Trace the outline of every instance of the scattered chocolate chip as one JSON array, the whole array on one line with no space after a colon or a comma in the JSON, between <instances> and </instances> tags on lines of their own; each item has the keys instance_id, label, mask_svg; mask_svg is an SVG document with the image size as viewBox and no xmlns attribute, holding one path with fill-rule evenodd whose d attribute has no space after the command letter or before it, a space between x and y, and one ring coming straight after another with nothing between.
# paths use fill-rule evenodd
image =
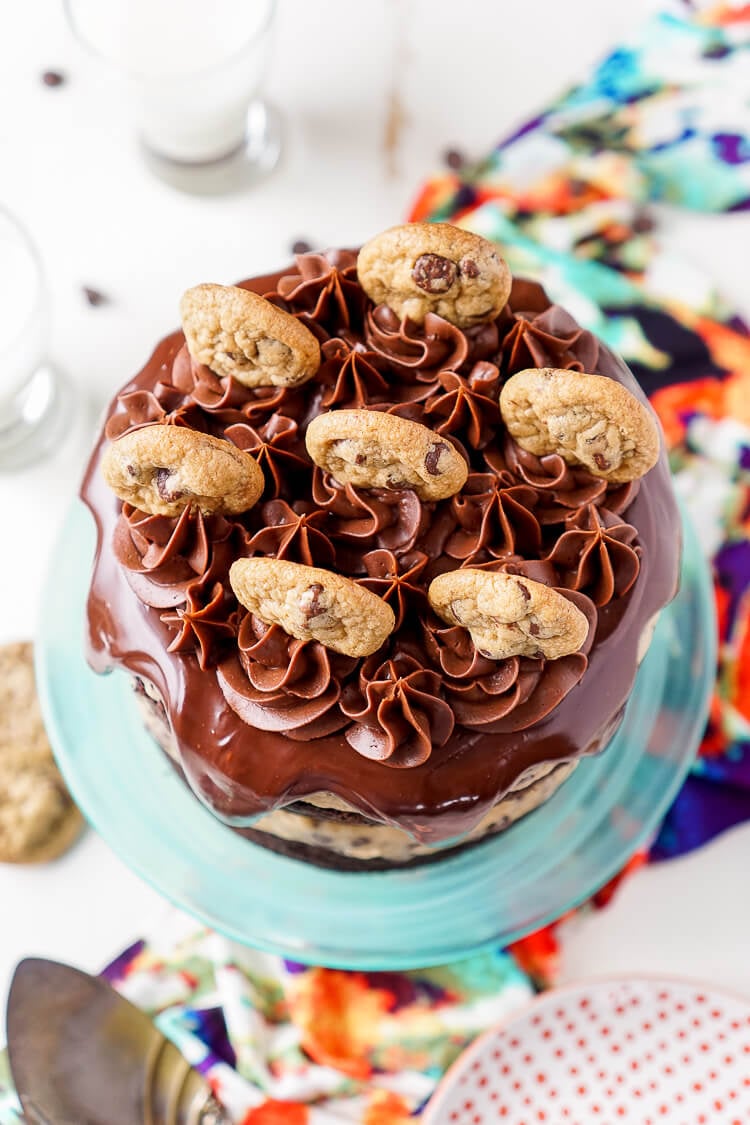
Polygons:
<instances>
[{"instance_id":1,"label":"scattered chocolate chip","mask_svg":"<svg viewBox=\"0 0 750 1125\"><path fill-rule=\"evenodd\" d=\"M360 466L366 464L366 456L362 453L358 453L355 457L355 463Z\"/></svg>"},{"instance_id":2,"label":"scattered chocolate chip","mask_svg":"<svg viewBox=\"0 0 750 1125\"><path fill-rule=\"evenodd\" d=\"M303 239L297 239L292 244L292 253L297 254L302 254L310 252L313 249L310 243Z\"/></svg>"},{"instance_id":3,"label":"scattered chocolate chip","mask_svg":"<svg viewBox=\"0 0 750 1125\"><path fill-rule=\"evenodd\" d=\"M66 77L64 73L54 70L47 70L42 73L41 78L44 85L51 88L59 87L66 82Z\"/></svg>"},{"instance_id":4,"label":"scattered chocolate chip","mask_svg":"<svg viewBox=\"0 0 750 1125\"><path fill-rule=\"evenodd\" d=\"M108 299L104 293L92 287L84 286L82 289L85 299L91 307L98 307L108 303Z\"/></svg>"},{"instance_id":5,"label":"scattered chocolate chip","mask_svg":"<svg viewBox=\"0 0 750 1125\"><path fill-rule=\"evenodd\" d=\"M517 585L522 594L524 600L529 601L531 596L525 584L519 581Z\"/></svg>"},{"instance_id":6,"label":"scattered chocolate chip","mask_svg":"<svg viewBox=\"0 0 750 1125\"><path fill-rule=\"evenodd\" d=\"M324 612L323 608L320 604L319 599L320 595L323 591L323 586L319 583L313 583L302 596L301 602L304 614L308 621Z\"/></svg>"},{"instance_id":7,"label":"scattered chocolate chip","mask_svg":"<svg viewBox=\"0 0 750 1125\"><path fill-rule=\"evenodd\" d=\"M465 257L459 262L458 267L460 273L465 276L471 278L475 278L479 275L480 271L475 261L467 257Z\"/></svg>"},{"instance_id":8,"label":"scattered chocolate chip","mask_svg":"<svg viewBox=\"0 0 750 1125\"><path fill-rule=\"evenodd\" d=\"M538 624L533 621L529 623L529 633L533 636L539 636L540 628Z\"/></svg>"},{"instance_id":9,"label":"scattered chocolate chip","mask_svg":"<svg viewBox=\"0 0 750 1125\"><path fill-rule=\"evenodd\" d=\"M610 467L610 463L606 459L601 453L597 452L598 453L594 453L593 458L597 467L602 471L607 471Z\"/></svg>"},{"instance_id":10,"label":"scattered chocolate chip","mask_svg":"<svg viewBox=\"0 0 750 1125\"><path fill-rule=\"evenodd\" d=\"M443 161L447 167L455 171L459 171L465 164L466 160L463 154L457 149L452 148L445 151L443 155Z\"/></svg>"},{"instance_id":11,"label":"scattered chocolate chip","mask_svg":"<svg viewBox=\"0 0 750 1125\"><path fill-rule=\"evenodd\" d=\"M420 256L416 261L412 270L412 277L416 285L424 291L432 294L447 292L455 282L458 270L455 263L440 255L427 253Z\"/></svg>"},{"instance_id":12,"label":"scattered chocolate chip","mask_svg":"<svg viewBox=\"0 0 750 1125\"><path fill-rule=\"evenodd\" d=\"M127 463L126 467L129 477L136 478L138 474L136 469L133 464Z\"/></svg>"},{"instance_id":13,"label":"scattered chocolate chip","mask_svg":"<svg viewBox=\"0 0 750 1125\"><path fill-rule=\"evenodd\" d=\"M727 44L717 43L705 48L702 52L702 57L711 60L719 60L725 57L731 53L731 49Z\"/></svg>"},{"instance_id":14,"label":"scattered chocolate chip","mask_svg":"<svg viewBox=\"0 0 750 1125\"><path fill-rule=\"evenodd\" d=\"M448 448L444 442L434 442L429 448L425 457L425 468L430 475L437 476L439 473L439 461L442 454Z\"/></svg>"},{"instance_id":15,"label":"scattered chocolate chip","mask_svg":"<svg viewBox=\"0 0 750 1125\"><path fill-rule=\"evenodd\" d=\"M654 220L647 211L643 210L637 213L632 222L632 231L635 233L647 233L653 230L656 224Z\"/></svg>"}]
</instances>

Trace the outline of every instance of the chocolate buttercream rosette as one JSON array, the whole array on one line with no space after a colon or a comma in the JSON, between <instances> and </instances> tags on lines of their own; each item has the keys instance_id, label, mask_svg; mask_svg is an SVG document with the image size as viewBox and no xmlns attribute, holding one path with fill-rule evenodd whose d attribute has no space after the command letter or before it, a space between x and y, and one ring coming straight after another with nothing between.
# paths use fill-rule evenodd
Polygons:
<instances>
[{"instance_id":1,"label":"chocolate buttercream rosette","mask_svg":"<svg viewBox=\"0 0 750 1125\"><path fill-rule=\"evenodd\" d=\"M221 327L221 373L200 361L217 336L195 357L178 331L160 343L147 365L114 399L81 492L98 523L99 547L89 599L89 659L97 671L120 665L135 677L147 726L213 812L251 839L291 856L344 869L378 869L435 858L442 842L463 837L467 844L501 830L554 793L583 755L603 749L619 723L643 650L642 637L677 589L679 522L664 455L641 478L614 481L592 473L563 449L533 452L512 435L501 411L503 386L530 367L606 377L643 404L645 399L624 365L531 282L515 280L500 311L463 326L429 309L419 322L369 297L358 276L356 251L299 254L293 268L240 283L273 307L277 334L292 317L315 343L318 368L299 383L258 385L251 336ZM261 497L244 512L209 511L188 495L178 516L147 512L110 494L98 468L110 444L142 427L177 426L228 444L252 458L264 476ZM394 625L376 651L362 657L333 651L312 633L294 633L241 604L230 580L231 565L241 558L275 559L338 576L383 601ZM556 659L526 648L522 655L481 652L464 623L443 618L428 599L432 582L456 569L527 583L567 600L587 623L585 643ZM448 445L465 466L462 484L448 495L429 497L414 479L380 474L371 488L335 460L315 464L305 440L312 419L336 411L382 414L382 426ZM343 462L364 453L346 437ZM461 309L479 306L464 299L472 270L466 265ZM244 351L235 376L231 356ZM428 284L441 272L431 263Z\"/></svg>"}]
</instances>

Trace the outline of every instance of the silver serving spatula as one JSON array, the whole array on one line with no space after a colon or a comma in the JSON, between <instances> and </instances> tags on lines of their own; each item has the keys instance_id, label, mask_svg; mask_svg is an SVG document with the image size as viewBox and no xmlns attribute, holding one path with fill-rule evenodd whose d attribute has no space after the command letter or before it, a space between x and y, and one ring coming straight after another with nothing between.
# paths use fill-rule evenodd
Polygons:
<instances>
[{"instance_id":1,"label":"silver serving spatula","mask_svg":"<svg viewBox=\"0 0 750 1125\"><path fill-rule=\"evenodd\" d=\"M15 1085L28 1125L230 1125L230 1121L214 1098L208 1084L143 1012L126 1000L101 979L62 964L42 959L27 959L18 964L12 981L7 1008L8 1055Z\"/></svg>"}]
</instances>

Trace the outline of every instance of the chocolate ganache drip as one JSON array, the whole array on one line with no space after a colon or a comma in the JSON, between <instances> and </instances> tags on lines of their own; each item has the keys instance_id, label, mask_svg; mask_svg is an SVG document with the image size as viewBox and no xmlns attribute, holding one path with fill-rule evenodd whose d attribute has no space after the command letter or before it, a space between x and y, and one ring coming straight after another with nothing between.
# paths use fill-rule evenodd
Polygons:
<instances>
[{"instance_id":1,"label":"chocolate ganache drip","mask_svg":"<svg viewBox=\"0 0 750 1125\"><path fill-rule=\"evenodd\" d=\"M117 662L152 679L162 693L185 767L197 791L217 795L214 807L242 820L321 791L333 793L367 815L436 842L469 830L526 769L538 763L566 760L597 748L609 737L632 685L641 630L674 593L678 554L662 547L678 538L678 521L664 460L642 482L613 486L554 455L538 458L520 449L504 432L497 402L503 379L526 366L568 367L607 375L640 395L628 371L533 283L515 282L508 307L491 323L463 330L429 312L420 326L370 302L358 282L353 251L298 255L295 270L241 283L303 321L321 343L321 366L316 377L299 386L248 388L191 360L180 332L161 342L145 370L126 386L110 408L106 439L155 423L186 425L232 442L258 460L267 482L263 498L253 509L229 520L187 508L179 518L148 515L116 500L98 478L101 439L82 491L100 526L100 546L89 605L91 660L100 669ZM337 570L382 597L394 610L397 626L383 648L363 661L346 657L268 626L238 607L227 578L233 559L256 554ZM461 566L505 570L548 584L575 602L591 623L584 650L554 661L534 658L490 659L477 652L466 629L439 621L428 607L427 588L435 574ZM340 483L311 463L304 441L307 424L322 410L381 409L420 421L455 445L470 465L462 492L439 502L422 501L411 489L362 489Z\"/></svg>"}]
</instances>

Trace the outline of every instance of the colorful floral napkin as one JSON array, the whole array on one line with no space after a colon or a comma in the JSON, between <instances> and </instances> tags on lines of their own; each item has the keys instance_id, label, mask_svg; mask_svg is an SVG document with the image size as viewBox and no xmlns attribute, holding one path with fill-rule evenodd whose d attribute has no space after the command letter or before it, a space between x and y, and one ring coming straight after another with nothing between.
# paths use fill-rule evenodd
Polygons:
<instances>
[{"instance_id":1,"label":"colorful floral napkin","mask_svg":"<svg viewBox=\"0 0 750 1125\"><path fill-rule=\"evenodd\" d=\"M519 129L479 163L436 177L422 189L410 217L452 220L501 243L514 273L538 277L552 295L626 359L651 396L666 431L678 487L696 522L707 557L712 558L721 643L716 689L699 761L666 819L648 857L639 854L630 865L685 852L750 816L750 339L747 327L701 272L659 247L659 221L664 205L718 212L750 208L750 4L679 4L651 20L634 40L612 52L587 80ZM554 926L511 947L435 969L404 973L359 973L307 967L245 949L178 918L179 933L161 933L125 952L106 974L125 995L155 1016L161 1028L209 1078L236 1121L246 1125L399 1125L419 1114L441 1074L473 1036L525 1003L534 989L554 982L557 952ZM10 1084L0 1068L0 1122L17 1121ZM616 880L587 909L606 904Z\"/></svg>"}]
</instances>

